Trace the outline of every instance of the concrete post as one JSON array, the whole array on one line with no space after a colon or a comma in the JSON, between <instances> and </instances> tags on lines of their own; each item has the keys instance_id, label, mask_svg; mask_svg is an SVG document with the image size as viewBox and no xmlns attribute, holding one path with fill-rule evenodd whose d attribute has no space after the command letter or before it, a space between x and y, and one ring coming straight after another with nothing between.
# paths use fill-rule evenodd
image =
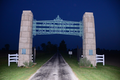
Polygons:
<instances>
[{"instance_id":1,"label":"concrete post","mask_svg":"<svg viewBox=\"0 0 120 80\"><path fill-rule=\"evenodd\" d=\"M96 67L96 45L95 30L94 17L92 12L85 12L85 14L83 16L83 21L84 29L83 44L83 57L85 57L89 60L90 60L94 67L95 65Z\"/></svg>"},{"instance_id":2,"label":"concrete post","mask_svg":"<svg viewBox=\"0 0 120 80\"><path fill-rule=\"evenodd\" d=\"M33 62L35 63L36 57L36 47L34 47L34 58Z\"/></svg>"},{"instance_id":3,"label":"concrete post","mask_svg":"<svg viewBox=\"0 0 120 80\"><path fill-rule=\"evenodd\" d=\"M19 42L19 57L18 66L24 66L24 64L22 63L27 62L33 61L32 60L32 27L33 15L31 11L29 10L24 10L22 14L21 23L20 31Z\"/></svg>"}]
</instances>

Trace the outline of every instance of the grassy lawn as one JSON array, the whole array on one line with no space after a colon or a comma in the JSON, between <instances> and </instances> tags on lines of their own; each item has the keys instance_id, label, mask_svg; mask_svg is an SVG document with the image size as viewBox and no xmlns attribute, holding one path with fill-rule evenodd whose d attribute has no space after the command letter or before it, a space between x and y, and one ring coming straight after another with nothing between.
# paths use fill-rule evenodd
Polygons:
<instances>
[{"instance_id":1,"label":"grassy lawn","mask_svg":"<svg viewBox=\"0 0 120 80\"><path fill-rule=\"evenodd\" d=\"M7 57L4 57L0 58L0 80L28 80L30 76L36 72L45 62L53 56L53 54L50 54L46 56L45 54L39 54L41 55L37 55L36 62L38 64L33 67L29 68L23 68L17 67L17 64L15 63L11 63L9 67L8 66L8 61Z\"/></svg>"},{"instance_id":2,"label":"grassy lawn","mask_svg":"<svg viewBox=\"0 0 120 80\"><path fill-rule=\"evenodd\" d=\"M72 69L75 74L79 79L80 80L120 80L120 68L118 67L111 66L107 65L103 66L102 63L98 63L97 66L97 68L80 68L77 61L77 58L73 56L70 58L69 55L63 54L62 55L66 61Z\"/></svg>"}]
</instances>

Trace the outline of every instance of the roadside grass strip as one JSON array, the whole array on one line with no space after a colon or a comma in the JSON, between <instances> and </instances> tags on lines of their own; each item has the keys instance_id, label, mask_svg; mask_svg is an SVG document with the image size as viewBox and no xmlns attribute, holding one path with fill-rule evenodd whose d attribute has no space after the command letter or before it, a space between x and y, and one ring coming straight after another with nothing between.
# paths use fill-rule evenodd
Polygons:
<instances>
[{"instance_id":1,"label":"roadside grass strip","mask_svg":"<svg viewBox=\"0 0 120 80\"><path fill-rule=\"evenodd\" d=\"M78 65L77 58L78 57L72 56L70 59L69 55L68 55L64 53L63 55L63 53L61 54L65 60L69 65L71 67L75 74L79 79L80 80L120 80L120 68L118 67L107 65L103 66L102 63L98 63L96 68L82 68Z\"/></svg>"},{"instance_id":2,"label":"roadside grass strip","mask_svg":"<svg viewBox=\"0 0 120 80\"><path fill-rule=\"evenodd\" d=\"M40 55L42 54L38 55L37 54L36 62L37 64L33 67L29 68L25 68L17 67L17 65L14 61L14 63L9 63L12 65L8 66L8 62L7 57L0 58L0 80L28 80L32 75L33 74L48 60L54 55L52 54L48 54L50 55L46 54L48 55L44 54Z\"/></svg>"}]
</instances>

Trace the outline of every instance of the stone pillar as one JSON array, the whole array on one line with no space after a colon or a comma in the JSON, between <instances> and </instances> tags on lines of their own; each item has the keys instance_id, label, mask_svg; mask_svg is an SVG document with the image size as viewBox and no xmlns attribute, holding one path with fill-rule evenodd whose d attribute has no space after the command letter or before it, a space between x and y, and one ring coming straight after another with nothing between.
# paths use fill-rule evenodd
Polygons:
<instances>
[{"instance_id":1,"label":"stone pillar","mask_svg":"<svg viewBox=\"0 0 120 80\"><path fill-rule=\"evenodd\" d=\"M95 65L96 67L96 45L95 30L94 17L92 12L85 12L85 14L83 16L83 22L84 28L82 29L84 29L83 44L83 57L85 57L89 60L90 60L94 67Z\"/></svg>"},{"instance_id":2,"label":"stone pillar","mask_svg":"<svg viewBox=\"0 0 120 80\"><path fill-rule=\"evenodd\" d=\"M29 10L24 10L22 14L21 21L20 33L19 40L19 50L18 54L19 52L19 57L18 66L24 66L23 62L24 64L24 62L28 62L32 61L32 27L33 15L31 11Z\"/></svg>"}]
</instances>

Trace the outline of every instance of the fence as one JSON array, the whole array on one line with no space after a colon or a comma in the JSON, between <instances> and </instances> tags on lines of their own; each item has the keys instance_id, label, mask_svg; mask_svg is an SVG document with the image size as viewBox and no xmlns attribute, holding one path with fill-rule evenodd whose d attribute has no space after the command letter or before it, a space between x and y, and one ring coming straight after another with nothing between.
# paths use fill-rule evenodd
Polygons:
<instances>
[{"instance_id":1,"label":"fence","mask_svg":"<svg viewBox=\"0 0 120 80\"><path fill-rule=\"evenodd\" d=\"M10 62L16 62L17 63L19 58L17 57L20 56L16 53L17 54L8 54L8 66L10 66ZM32 56L33 56L33 55L32 54ZM11 57L12 56L14 57ZM32 58L33 60L33 57Z\"/></svg>"},{"instance_id":2,"label":"fence","mask_svg":"<svg viewBox=\"0 0 120 80\"><path fill-rule=\"evenodd\" d=\"M96 53L96 63L100 62L104 63L102 64L105 65L105 56L103 55L97 55ZM83 57L83 55L80 56ZM102 58L101 59L101 57L102 57Z\"/></svg>"},{"instance_id":3,"label":"fence","mask_svg":"<svg viewBox=\"0 0 120 80\"><path fill-rule=\"evenodd\" d=\"M20 56L16 53L17 54L8 54L8 66L10 66L10 62L16 62L17 64L18 60L18 56ZM11 56L12 56L12 57L11 58Z\"/></svg>"},{"instance_id":4,"label":"fence","mask_svg":"<svg viewBox=\"0 0 120 80\"><path fill-rule=\"evenodd\" d=\"M104 63L102 64L105 65L105 56L103 55L96 55L96 63L100 62ZM102 58L101 59L101 57L102 57Z\"/></svg>"}]
</instances>

